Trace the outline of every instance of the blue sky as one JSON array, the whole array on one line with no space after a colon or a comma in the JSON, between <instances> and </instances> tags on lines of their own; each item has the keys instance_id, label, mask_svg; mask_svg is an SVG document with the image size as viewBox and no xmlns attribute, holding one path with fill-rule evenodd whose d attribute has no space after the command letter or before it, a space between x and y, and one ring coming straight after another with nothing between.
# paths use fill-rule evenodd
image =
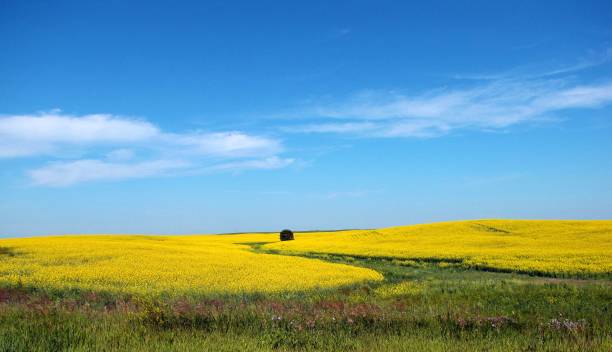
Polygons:
<instances>
[{"instance_id":1,"label":"blue sky","mask_svg":"<svg viewBox=\"0 0 612 352\"><path fill-rule=\"evenodd\" d=\"M526 1L520 2L452 1L417 4L383 1L324 2L248 2L0 1L0 236L70 233L199 233L296 229L365 228L470 218L527 218L612 219L612 5L607 1Z\"/></svg>"}]
</instances>

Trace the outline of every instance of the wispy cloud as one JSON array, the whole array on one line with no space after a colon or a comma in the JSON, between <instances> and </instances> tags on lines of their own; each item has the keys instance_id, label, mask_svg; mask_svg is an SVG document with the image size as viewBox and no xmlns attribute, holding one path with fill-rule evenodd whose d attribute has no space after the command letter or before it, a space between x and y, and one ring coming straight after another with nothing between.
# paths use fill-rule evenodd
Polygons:
<instances>
[{"instance_id":1,"label":"wispy cloud","mask_svg":"<svg viewBox=\"0 0 612 352\"><path fill-rule=\"evenodd\" d=\"M302 112L302 117L316 119L317 123L305 123L286 127L286 131L308 133L342 133L373 137L429 137L442 135L460 129L494 130L547 117L562 110L595 108L610 104L612 100L612 82L608 81L599 84L577 85L565 80L555 79L504 79L468 87L451 89L446 87L434 90L418 95L407 95L392 91L383 92L377 91L358 94L345 101L334 104L314 107Z\"/></svg>"},{"instance_id":2,"label":"wispy cloud","mask_svg":"<svg viewBox=\"0 0 612 352\"><path fill-rule=\"evenodd\" d=\"M80 116L64 115L59 111L54 111L28 115L0 116L0 157L22 157L43 154L50 154L57 151L61 146L72 145L110 144L127 144L150 140L161 133L157 127L143 120L131 119L104 114L95 114Z\"/></svg>"},{"instance_id":3,"label":"wispy cloud","mask_svg":"<svg viewBox=\"0 0 612 352\"><path fill-rule=\"evenodd\" d=\"M283 168L292 164L295 160L291 158L280 158L276 156L267 158L254 160L250 160L233 162L223 163L210 167L211 170L219 170L242 171L252 169L276 169Z\"/></svg>"},{"instance_id":4,"label":"wispy cloud","mask_svg":"<svg viewBox=\"0 0 612 352\"><path fill-rule=\"evenodd\" d=\"M192 166L189 162L176 160L157 160L132 163L121 163L90 159L79 160L66 162L55 162L45 166L27 172L34 184L44 186L66 186L78 183L100 180L121 180L163 175L174 171L181 170Z\"/></svg>"},{"instance_id":5,"label":"wispy cloud","mask_svg":"<svg viewBox=\"0 0 612 352\"><path fill-rule=\"evenodd\" d=\"M286 131L292 132L315 133L360 133L374 130L379 126L375 123L369 122L341 122L339 123L329 123L311 124L301 125L294 127L288 127L282 128Z\"/></svg>"},{"instance_id":6,"label":"wispy cloud","mask_svg":"<svg viewBox=\"0 0 612 352\"><path fill-rule=\"evenodd\" d=\"M607 64L612 61L612 48L607 48L604 50L592 51L587 55L579 59L573 63L557 65L552 68L549 63L545 68L543 64L531 64L515 68L502 72L491 73L485 74L481 73L473 74L459 74L453 75L453 79L466 80L491 80L514 79L524 79L549 78L553 76L559 76L568 74L572 74L577 72Z\"/></svg>"},{"instance_id":7,"label":"wispy cloud","mask_svg":"<svg viewBox=\"0 0 612 352\"><path fill-rule=\"evenodd\" d=\"M352 29L348 27L343 27L345 28L341 28L334 31L332 37L336 39L344 37L349 35L352 33Z\"/></svg>"},{"instance_id":8,"label":"wispy cloud","mask_svg":"<svg viewBox=\"0 0 612 352\"><path fill-rule=\"evenodd\" d=\"M170 151L222 157L236 157L256 155L268 155L280 152L282 148L278 140L265 137L252 135L237 131L214 132L210 133L198 131L179 134L165 132L150 122L142 120L104 114L98 114L78 116L63 114L57 110L51 112L26 115L0 116L0 157L23 157L44 154L53 154L65 148L100 146L124 146L152 144Z\"/></svg>"},{"instance_id":9,"label":"wispy cloud","mask_svg":"<svg viewBox=\"0 0 612 352\"><path fill-rule=\"evenodd\" d=\"M284 150L281 141L270 137L254 135L238 131L209 132L201 131L191 131L183 133L169 133L152 123L145 120L105 114L98 114L78 116L65 114L55 111L26 115L0 116L0 158L20 158L38 156L49 158L78 149L83 156L69 161L53 161L27 173L35 185L62 186L83 182L101 180L115 180L165 175L171 172L193 173L197 170L219 170L274 169L289 165L293 159L277 157Z\"/></svg>"},{"instance_id":10,"label":"wispy cloud","mask_svg":"<svg viewBox=\"0 0 612 352\"><path fill-rule=\"evenodd\" d=\"M406 94L396 90L384 91L364 91L331 103L313 104L291 115L299 117L281 128L286 132L309 133L347 134L365 137L435 137L463 129L484 130L490 131L504 129L517 124L549 119L564 110L598 108L612 103L612 80L601 80L597 83L577 83L575 75L580 71L612 62L612 48L601 51L594 51L572 64L548 68L535 69L533 65L493 74L459 75L454 77L463 81L452 81L446 86L415 94Z\"/></svg>"},{"instance_id":11,"label":"wispy cloud","mask_svg":"<svg viewBox=\"0 0 612 352\"><path fill-rule=\"evenodd\" d=\"M106 154L106 158L109 160L114 161L123 161L128 160L134 158L135 154L133 150L124 148L120 149L116 149L111 151Z\"/></svg>"},{"instance_id":12,"label":"wispy cloud","mask_svg":"<svg viewBox=\"0 0 612 352\"><path fill-rule=\"evenodd\" d=\"M173 134L165 134L161 136L160 141L179 148L183 148L185 152L194 154L209 155L223 157L243 157L269 155L273 155L282 151L282 147L279 141L267 137L257 136L235 131L229 132L205 133Z\"/></svg>"}]
</instances>

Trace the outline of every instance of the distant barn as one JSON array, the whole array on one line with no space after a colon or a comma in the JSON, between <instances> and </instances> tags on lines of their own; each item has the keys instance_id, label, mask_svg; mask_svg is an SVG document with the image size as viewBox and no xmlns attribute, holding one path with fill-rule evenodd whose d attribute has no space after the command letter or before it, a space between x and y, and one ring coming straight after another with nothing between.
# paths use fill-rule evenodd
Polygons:
<instances>
[{"instance_id":1,"label":"distant barn","mask_svg":"<svg viewBox=\"0 0 612 352\"><path fill-rule=\"evenodd\" d=\"M281 241L285 241L294 240L294 235L292 231L288 229L285 229L280 232L280 239Z\"/></svg>"}]
</instances>

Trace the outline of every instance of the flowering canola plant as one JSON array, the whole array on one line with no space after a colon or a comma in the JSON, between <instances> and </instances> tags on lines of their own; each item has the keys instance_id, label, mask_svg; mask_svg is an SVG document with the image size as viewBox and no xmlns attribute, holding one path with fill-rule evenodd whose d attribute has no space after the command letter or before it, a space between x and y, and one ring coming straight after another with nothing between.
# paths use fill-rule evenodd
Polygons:
<instances>
[{"instance_id":1,"label":"flowering canola plant","mask_svg":"<svg viewBox=\"0 0 612 352\"><path fill-rule=\"evenodd\" d=\"M420 260L428 260L458 262L463 266L492 270L521 272L553 276L612 276L612 221L563 221L481 220L451 222L395 227L377 230L359 230L298 234L295 241L267 244L264 248L296 253L318 253Z\"/></svg>"},{"instance_id":2,"label":"flowering canola plant","mask_svg":"<svg viewBox=\"0 0 612 352\"><path fill-rule=\"evenodd\" d=\"M245 243L278 241L278 235L266 234L239 235L167 236L101 235L65 236L0 240L0 285L20 285L57 290L74 289L152 295L165 294L174 295L222 293L281 292L323 288L374 280L382 280L382 275L369 269L305 258L252 252Z\"/></svg>"},{"instance_id":3,"label":"flowering canola plant","mask_svg":"<svg viewBox=\"0 0 612 352\"><path fill-rule=\"evenodd\" d=\"M20 285L55 290L88 290L153 295L195 295L215 293L264 293L298 291L383 280L382 275L371 269L282 254L306 254L313 253L392 258L398 263L417 264L414 260L434 260L461 266L492 270L522 272L553 276L612 277L612 221L542 221L478 220L395 227L377 230L357 230L329 232L297 233L294 241L278 242L278 234L262 234L175 236L113 235L64 236L0 240L0 286ZM398 292L419 290L412 284L401 284L385 294L392 296ZM275 254L255 252L248 246L265 243L261 249L275 250Z\"/></svg>"}]
</instances>

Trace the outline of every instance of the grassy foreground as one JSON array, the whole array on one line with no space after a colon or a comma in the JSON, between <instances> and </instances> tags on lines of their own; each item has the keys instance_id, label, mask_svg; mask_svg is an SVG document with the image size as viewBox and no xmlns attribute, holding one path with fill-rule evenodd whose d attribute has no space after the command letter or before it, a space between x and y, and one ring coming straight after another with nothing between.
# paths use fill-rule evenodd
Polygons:
<instances>
[{"instance_id":1,"label":"grassy foreground","mask_svg":"<svg viewBox=\"0 0 612 352\"><path fill-rule=\"evenodd\" d=\"M371 256L363 253L349 254L315 249L281 252L275 236L265 234L199 237L86 237L99 242L91 251L62 258L62 246L40 248L24 240L0 240L1 277L0 300L0 351L247 351L290 350L335 351L612 351L612 283L607 272L529 272L520 268L511 273L472 265L463 260L454 260L441 250L438 257L401 256L384 253ZM105 260L113 264L112 252L121 257L121 243L138 255L126 270L135 270L140 266L147 275L130 278L124 275L111 282L109 273L79 277L79 270L92 273ZM182 272L193 280L200 278L191 261L196 257L194 243L205 248L200 252L206 259L219 258L217 264L198 260L205 278L216 274L227 278L227 286L208 277L211 284L193 282L190 287L179 273L181 245L187 249ZM308 275L335 275L343 272L375 274L370 280L358 276L351 281L324 285L300 286L313 281ZM275 289L258 289L260 284L233 286L232 281L257 274L257 270L284 278L268 283ZM298 234L290 246L302 246L301 242L330 243L332 234ZM63 281L56 276L28 281L27 276L33 277L50 268L73 268ZM22 280L7 279L16 261L23 264ZM101 253L106 239L111 243L106 259L85 260ZM370 238L361 244L358 233L352 232L354 246L366 248L374 243ZM232 264L215 251L229 251L237 261ZM594 251L588 255L607 257L605 240L600 254ZM167 266L146 267L155 260L168 262ZM147 281L179 277L178 283ZM337 243L346 243L346 234L338 232ZM307 271L319 265L332 272ZM276 285L283 282L295 285L284 289ZM594 238L585 227L582 236ZM399 239L382 237L388 244ZM40 253L49 253L44 262ZM458 245L448 240L448 247ZM295 265L305 265L306 272ZM77 248L89 248L81 243Z\"/></svg>"}]
</instances>

